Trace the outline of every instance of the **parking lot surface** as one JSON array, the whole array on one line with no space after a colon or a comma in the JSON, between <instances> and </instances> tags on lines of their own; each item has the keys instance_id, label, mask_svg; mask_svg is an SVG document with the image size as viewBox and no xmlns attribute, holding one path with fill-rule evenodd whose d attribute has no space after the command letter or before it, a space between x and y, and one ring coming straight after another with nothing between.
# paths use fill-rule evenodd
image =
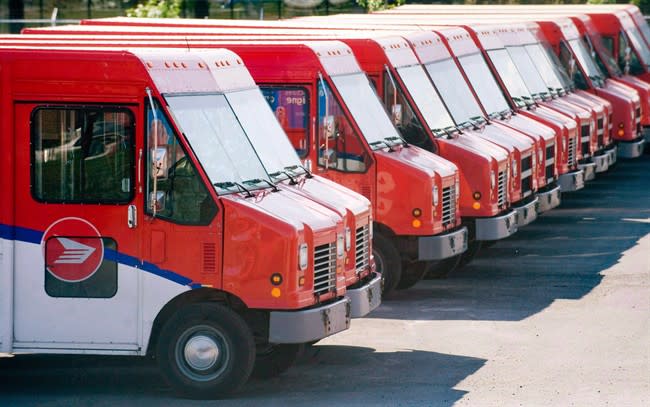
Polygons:
<instances>
[{"instance_id":1,"label":"parking lot surface","mask_svg":"<svg viewBox=\"0 0 650 407\"><path fill-rule=\"evenodd\" d=\"M577 405L650 406L650 154L633 161L623 161L578 192L563 195L561 207L543 215L510 238L482 251L478 258L466 268L442 280L426 280L387 299L370 317L353 321L351 330L324 340L306 350L294 367L281 376L270 380L253 380L230 399L210 403L226 406L347 405L442 406ZM183 406L202 405L206 402L178 399L162 381L153 362L131 357L28 356L0 359L0 405L72 406L156 405Z\"/></svg>"}]
</instances>

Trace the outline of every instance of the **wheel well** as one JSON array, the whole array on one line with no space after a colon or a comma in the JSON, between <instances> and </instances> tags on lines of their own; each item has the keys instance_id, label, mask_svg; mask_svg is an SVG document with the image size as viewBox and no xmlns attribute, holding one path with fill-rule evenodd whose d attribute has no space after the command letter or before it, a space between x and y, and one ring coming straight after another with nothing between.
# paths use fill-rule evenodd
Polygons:
<instances>
[{"instance_id":1,"label":"wheel well","mask_svg":"<svg viewBox=\"0 0 650 407\"><path fill-rule=\"evenodd\" d=\"M375 233L379 233L389 238L394 238L395 234L392 229L391 229L387 226L384 224L376 222L373 222L373 232Z\"/></svg>"},{"instance_id":2,"label":"wheel well","mask_svg":"<svg viewBox=\"0 0 650 407\"><path fill-rule=\"evenodd\" d=\"M160 332L165 323L173 316L175 312L189 304L204 302L216 302L223 303L233 310L241 315L247 313L247 307L239 298L231 294L221 291L209 288L201 288L192 290L179 295L167 303L158 314L154 321L147 349L147 356L153 356Z\"/></svg>"}]
</instances>

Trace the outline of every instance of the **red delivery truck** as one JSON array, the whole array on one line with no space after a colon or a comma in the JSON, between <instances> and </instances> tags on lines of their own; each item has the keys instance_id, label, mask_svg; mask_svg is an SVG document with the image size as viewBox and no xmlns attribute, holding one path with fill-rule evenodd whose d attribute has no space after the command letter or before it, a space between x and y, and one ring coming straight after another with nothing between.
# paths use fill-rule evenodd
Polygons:
<instances>
[{"instance_id":1,"label":"red delivery truck","mask_svg":"<svg viewBox=\"0 0 650 407\"><path fill-rule=\"evenodd\" d=\"M63 49L27 47L0 48L3 150L16 152L1 163L6 176L0 185L5 194L0 212L1 252L0 351L11 353L54 353L155 355L167 380L179 392L192 398L217 397L240 388L252 372L261 376L288 368L295 357L298 344L320 339L348 328L350 321L350 299L346 297L345 259L345 226L340 214L294 191L276 186L246 137L242 120L251 118L233 106L250 101L245 90L255 87L240 57L229 51L215 49L206 55L161 50Z\"/></svg>"}]
</instances>

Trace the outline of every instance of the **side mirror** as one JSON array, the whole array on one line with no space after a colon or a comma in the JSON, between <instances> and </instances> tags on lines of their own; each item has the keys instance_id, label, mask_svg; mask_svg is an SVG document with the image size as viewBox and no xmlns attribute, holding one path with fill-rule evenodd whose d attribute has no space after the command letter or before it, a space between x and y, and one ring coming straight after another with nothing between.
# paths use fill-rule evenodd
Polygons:
<instances>
[{"instance_id":1,"label":"side mirror","mask_svg":"<svg viewBox=\"0 0 650 407\"><path fill-rule=\"evenodd\" d=\"M391 115L393 123L396 126L401 126L403 121L403 112L402 105L400 104L393 104L391 108Z\"/></svg>"},{"instance_id":2,"label":"side mirror","mask_svg":"<svg viewBox=\"0 0 650 407\"><path fill-rule=\"evenodd\" d=\"M163 179L167 178L168 168L169 168L168 151L166 147L158 147L156 148L152 148L150 152L150 156L152 157L152 174L155 179Z\"/></svg>"},{"instance_id":3,"label":"side mirror","mask_svg":"<svg viewBox=\"0 0 650 407\"><path fill-rule=\"evenodd\" d=\"M324 133L323 135L326 140L336 138L335 117L330 115L329 116L325 116L323 119L323 128Z\"/></svg>"},{"instance_id":4,"label":"side mirror","mask_svg":"<svg viewBox=\"0 0 650 407\"><path fill-rule=\"evenodd\" d=\"M158 191L154 192L150 192L150 201L151 209L154 213L158 213L164 211L166 206L166 193L163 191Z\"/></svg>"}]
</instances>

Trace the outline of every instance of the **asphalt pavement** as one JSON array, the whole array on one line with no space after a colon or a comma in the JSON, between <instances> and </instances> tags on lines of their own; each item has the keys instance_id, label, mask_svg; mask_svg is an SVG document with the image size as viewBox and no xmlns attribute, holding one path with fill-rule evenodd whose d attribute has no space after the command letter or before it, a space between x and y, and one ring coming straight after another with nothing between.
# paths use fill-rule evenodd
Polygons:
<instances>
[{"instance_id":1,"label":"asphalt pavement","mask_svg":"<svg viewBox=\"0 0 650 407\"><path fill-rule=\"evenodd\" d=\"M562 206L543 215L511 237L483 251L473 263L443 280L424 280L411 289L396 293L367 318L354 320L350 330L324 340L307 349L291 370L271 380L251 380L239 393L225 400L203 402L176 398L157 373L155 364L142 358L31 355L0 359L0 405L78 406L151 405L295 406L370 405L407 406L555 406L650 406L650 154L639 159L621 162L578 192L562 195Z\"/></svg>"}]
</instances>

